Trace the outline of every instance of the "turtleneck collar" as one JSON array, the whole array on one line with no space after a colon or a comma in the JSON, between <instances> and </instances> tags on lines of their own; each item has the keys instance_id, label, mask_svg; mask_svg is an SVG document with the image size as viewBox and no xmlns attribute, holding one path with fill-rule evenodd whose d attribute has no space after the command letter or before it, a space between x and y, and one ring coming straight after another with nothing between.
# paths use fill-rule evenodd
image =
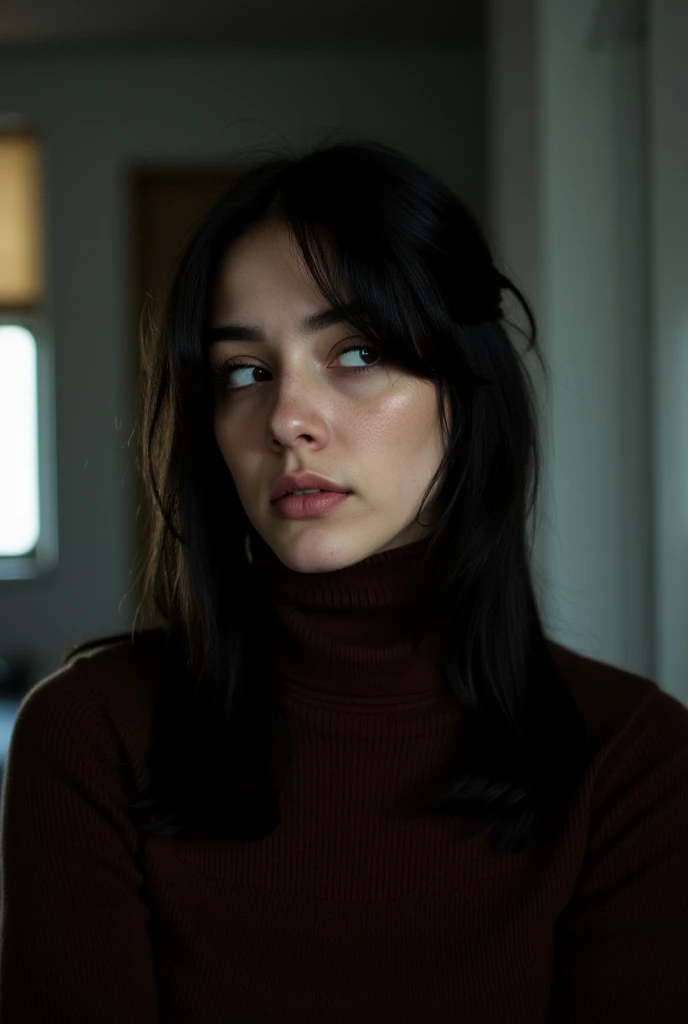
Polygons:
<instances>
[{"instance_id":1,"label":"turtleneck collar","mask_svg":"<svg viewBox=\"0 0 688 1024\"><path fill-rule=\"evenodd\" d=\"M374 555L346 568L322 573L302 573L285 566L261 537L251 532L253 569L260 577L265 602L275 616L279 631L274 648L274 669L294 698L313 698L332 704L363 703L371 707L433 702L444 693L439 656L439 637L431 628L418 642L415 634L420 620L420 568L427 546L427 538Z\"/></svg>"}]
</instances>

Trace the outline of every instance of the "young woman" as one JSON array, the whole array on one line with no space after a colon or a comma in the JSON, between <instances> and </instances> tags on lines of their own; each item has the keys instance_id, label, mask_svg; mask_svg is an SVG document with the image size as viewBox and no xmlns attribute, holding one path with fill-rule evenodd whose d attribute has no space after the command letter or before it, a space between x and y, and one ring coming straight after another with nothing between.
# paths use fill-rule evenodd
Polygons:
<instances>
[{"instance_id":1,"label":"young woman","mask_svg":"<svg viewBox=\"0 0 688 1024\"><path fill-rule=\"evenodd\" d=\"M83 645L25 697L15 724L6 772L3 818L4 903L0 996L2 1024L88 1021L117 1024L314 1021L598 1024L684 1021L688 1007L688 710L652 681L571 652L547 639L538 611L530 564L539 457L533 390L501 310L505 289L522 301L536 355L535 328L527 302L496 266L479 226L449 188L397 151L366 141L317 147L302 156L272 159L248 171L202 223L180 260L164 315L148 346L140 446L153 516L140 629Z\"/></svg>"}]
</instances>

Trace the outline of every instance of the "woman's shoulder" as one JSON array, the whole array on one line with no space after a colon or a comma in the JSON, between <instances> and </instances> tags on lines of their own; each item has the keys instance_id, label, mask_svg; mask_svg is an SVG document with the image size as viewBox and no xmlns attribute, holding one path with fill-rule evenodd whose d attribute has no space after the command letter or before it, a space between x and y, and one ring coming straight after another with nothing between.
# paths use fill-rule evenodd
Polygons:
<instances>
[{"instance_id":1,"label":"woman's shoulder","mask_svg":"<svg viewBox=\"0 0 688 1024\"><path fill-rule=\"evenodd\" d=\"M548 644L557 670L586 724L588 732L594 739L593 745L600 756L619 756L622 750L631 758L638 758L642 749L648 758L667 756L670 750L688 752L688 706L664 689L652 678L576 651L550 640Z\"/></svg>"},{"instance_id":2,"label":"woman's shoulder","mask_svg":"<svg viewBox=\"0 0 688 1024\"><path fill-rule=\"evenodd\" d=\"M167 649L170 633L161 627L137 632L115 633L92 637L69 649L62 657L59 668L38 685L44 685L49 680L66 679L77 676L98 678L102 685L116 681L119 688L129 681L138 686L143 683L149 689L156 681L162 661Z\"/></svg>"},{"instance_id":3,"label":"woman's shoulder","mask_svg":"<svg viewBox=\"0 0 688 1024\"><path fill-rule=\"evenodd\" d=\"M98 718L100 729L104 718L110 731L115 733L133 753L142 754L149 742L156 696L163 678L162 668L167 636L164 630L150 630L136 634L111 634L94 637L72 648L64 655L58 668L32 686L20 702L15 719L13 732L47 738L54 734L64 734L69 725L79 721L86 725Z\"/></svg>"},{"instance_id":4,"label":"woman's shoulder","mask_svg":"<svg viewBox=\"0 0 688 1024\"><path fill-rule=\"evenodd\" d=\"M609 714L623 713L624 708L630 709L649 694L659 689L658 683L649 677L623 668L610 662L587 655L549 639L547 644L559 675L583 713L602 718Z\"/></svg>"},{"instance_id":5,"label":"woman's shoulder","mask_svg":"<svg viewBox=\"0 0 688 1024\"><path fill-rule=\"evenodd\" d=\"M59 668L50 676L37 685L56 689L72 685L91 686L97 688L103 698L109 701L109 697L150 700L161 680L161 670L169 636L168 630L152 629L147 631L111 634L93 637L70 649L63 657Z\"/></svg>"},{"instance_id":6,"label":"woman's shoulder","mask_svg":"<svg viewBox=\"0 0 688 1024\"><path fill-rule=\"evenodd\" d=\"M594 748L581 794L585 816L585 838L576 885L559 925L566 944L586 942L586 936L615 934L633 946L641 928L648 941L672 928L684 935L688 895L684 881L688 844L688 707L648 677L556 645L552 655L594 735Z\"/></svg>"}]
</instances>

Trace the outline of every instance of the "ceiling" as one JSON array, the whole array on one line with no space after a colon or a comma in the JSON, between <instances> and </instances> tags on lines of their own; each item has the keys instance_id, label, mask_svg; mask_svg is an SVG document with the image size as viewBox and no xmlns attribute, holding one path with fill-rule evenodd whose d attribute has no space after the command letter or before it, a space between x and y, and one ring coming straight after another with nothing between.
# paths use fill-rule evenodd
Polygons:
<instances>
[{"instance_id":1,"label":"ceiling","mask_svg":"<svg viewBox=\"0 0 688 1024\"><path fill-rule=\"evenodd\" d=\"M484 0L79 0L77 0L2 0L0 7L0 46L106 43L157 43L191 41L243 44L415 44L474 44L481 41Z\"/></svg>"}]
</instances>

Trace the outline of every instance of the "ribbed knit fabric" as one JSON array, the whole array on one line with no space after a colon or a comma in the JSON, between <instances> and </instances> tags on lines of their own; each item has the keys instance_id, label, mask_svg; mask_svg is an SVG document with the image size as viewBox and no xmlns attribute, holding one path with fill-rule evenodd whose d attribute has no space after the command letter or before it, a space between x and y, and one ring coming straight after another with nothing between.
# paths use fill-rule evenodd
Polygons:
<instances>
[{"instance_id":1,"label":"ribbed knit fabric","mask_svg":"<svg viewBox=\"0 0 688 1024\"><path fill-rule=\"evenodd\" d=\"M304 575L287 568L260 542L254 549L254 571L260 574L281 626L275 671L286 688L294 758L276 833L256 843L202 843L176 838L140 840L125 812L124 763L143 789L154 693L162 682L154 650L119 641L82 654L34 687L22 701L12 736L3 785L2 850L3 921L0 954L0 1021L5 1024L244 1024L248 1022L470 1024L674 1024L688 1020L688 709L654 682L552 644L555 661L596 739L586 778L558 836L516 855L494 853L487 835L469 836L461 821L406 814L408 801L433 792L457 747L462 713L441 674L432 639L415 648L412 639L420 541L335 572Z\"/></svg>"}]
</instances>

